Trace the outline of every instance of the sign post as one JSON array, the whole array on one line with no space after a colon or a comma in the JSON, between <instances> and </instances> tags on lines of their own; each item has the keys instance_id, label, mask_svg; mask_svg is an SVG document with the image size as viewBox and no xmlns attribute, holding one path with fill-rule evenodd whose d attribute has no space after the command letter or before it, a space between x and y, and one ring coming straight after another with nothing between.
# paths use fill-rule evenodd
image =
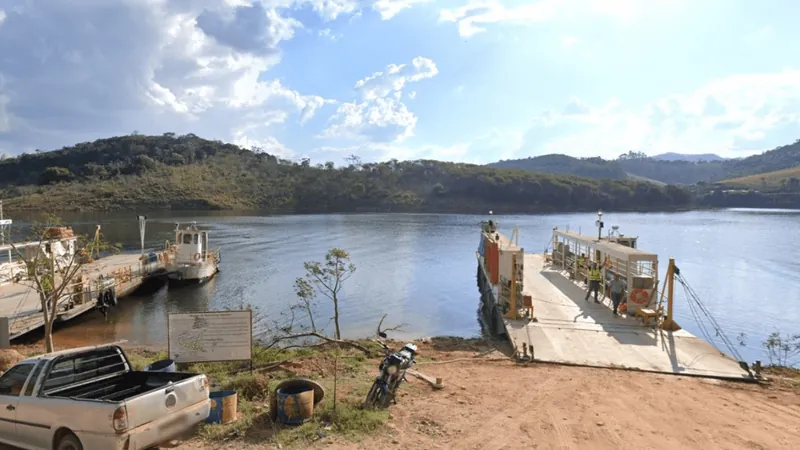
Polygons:
<instances>
[{"instance_id":1,"label":"sign post","mask_svg":"<svg viewBox=\"0 0 800 450\"><path fill-rule=\"evenodd\" d=\"M187 313L174 313L168 315L168 346L169 358L179 364L188 363L220 362L235 361L252 361L252 310L239 310L237 311L214 311Z\"/></svg>"}]
</instances>

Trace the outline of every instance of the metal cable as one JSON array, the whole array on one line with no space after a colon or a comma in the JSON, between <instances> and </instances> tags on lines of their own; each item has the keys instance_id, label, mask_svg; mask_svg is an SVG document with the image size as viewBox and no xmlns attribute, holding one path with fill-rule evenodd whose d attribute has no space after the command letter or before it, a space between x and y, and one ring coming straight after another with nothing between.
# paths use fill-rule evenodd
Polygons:
<instances>
[{"instance_id":1,"label":"metal cable","mask_svg":"<svg viewBox=\"0 0 800 450\"><path fill-rule=\"evenodd\" d=\"M694 311L695 306L706 317L715 331L732 355L740 361L744 360L741 355L733 344L728 338L717 321L713 317L710 312L700 299L697 294L681 274L676 274L675 279L679 281L684 288L691 309L707 340L714 345L714 341L706 330L699 314Z\"/></svg>"}]
</instances>

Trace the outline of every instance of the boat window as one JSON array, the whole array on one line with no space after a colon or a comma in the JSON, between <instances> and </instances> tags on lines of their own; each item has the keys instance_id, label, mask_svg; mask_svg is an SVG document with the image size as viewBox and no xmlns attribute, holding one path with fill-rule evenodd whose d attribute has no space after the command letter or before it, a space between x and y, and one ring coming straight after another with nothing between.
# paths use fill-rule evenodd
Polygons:
<instances>
[{"instance_id":1,"label":"boat window","mask_svg":"<svg viewBox=\"0 0 800 450\"><path fill-rule=\"evenodd\" d=\"M188 233L187 233L183 235L183 244L191 244L192 242L192 234Z\"/></svg>"},{"instance_id":2,"label":"boat window","mask_svg":"<svg viewBox=\"0 0 800 450\"><path fill-rule=\"evenodd\" d=\"M198 242L198 234L193 234L194 237L193 242L195 245L198 244L199 240Z\"/></svg>"}]
</instances>

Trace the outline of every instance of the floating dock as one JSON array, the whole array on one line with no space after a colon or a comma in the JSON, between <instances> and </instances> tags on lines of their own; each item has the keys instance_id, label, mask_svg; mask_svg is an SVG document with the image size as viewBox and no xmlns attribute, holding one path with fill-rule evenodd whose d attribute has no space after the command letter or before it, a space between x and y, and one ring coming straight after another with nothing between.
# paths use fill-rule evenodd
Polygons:
<instances>
[{"instance_id":1,"label":"floating dock","mask_svg":"<svg viewBox=\"0 0 800 450\"><path fill-rule=\"evenodd\" d=\"M585 300L586 290L583 286L583 277L574 275L579 270L568 270L553 264L553 255L533 254L528 255L512 241L496 231L496 223L491 230L484 228L478 253L478 284L485 307L489 304L495 329L505 333L519 356L535 361L608 368L620 368L661 373L739 380L752 379L751 375L738 362L715 348L709 343L684 330L670 331L659 326L664 317L641 317L633 311L617 316L613 315L609 300L600 289L601 303ZM516 267L516 277L512 277L512 267ZM509 259L513 261L510 265L502 262Z\"/></svg>"},{"instance_id":2,"label":"floating dock","mask_svg":"<svg viewBox=\"0 0 800 450\"><path fill-rule=\"evenodd\" d=\"M63 322L100 307L98 300L101 293L111 291L115 298L121 298L131 294L149 278L166 275L168 262L172 256L167 250L144 254L121 254L109 256L81 265L80 271L75 277L75 283L69 291L64 293L59 301L57 321ZM17 338L44 325L40 298L32 280L23 280L16 282L7 282L0 285L0 349L3 343Z\"/></svg>"}]
</instances>

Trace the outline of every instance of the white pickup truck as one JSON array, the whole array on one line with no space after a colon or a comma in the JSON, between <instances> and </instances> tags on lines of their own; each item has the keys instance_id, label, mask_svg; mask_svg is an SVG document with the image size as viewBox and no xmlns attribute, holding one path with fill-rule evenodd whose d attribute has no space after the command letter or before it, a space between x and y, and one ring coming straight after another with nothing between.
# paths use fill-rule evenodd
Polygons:
<instances>
[{"instance_id":1,"label":"white pickup truck","mask_svg":"<svg viewBox=\"0 0 800 450\"><path fill-rule=\"evenodd\" d=\"M123 350L116 344L70 350L42 355L22 361L11 368L0 377L0 443L31 450L135 450L152 448L170 441L206 419L210 412L209 384L206 376L200 374L134 371Z\"/></svg>"}]
</instances>

